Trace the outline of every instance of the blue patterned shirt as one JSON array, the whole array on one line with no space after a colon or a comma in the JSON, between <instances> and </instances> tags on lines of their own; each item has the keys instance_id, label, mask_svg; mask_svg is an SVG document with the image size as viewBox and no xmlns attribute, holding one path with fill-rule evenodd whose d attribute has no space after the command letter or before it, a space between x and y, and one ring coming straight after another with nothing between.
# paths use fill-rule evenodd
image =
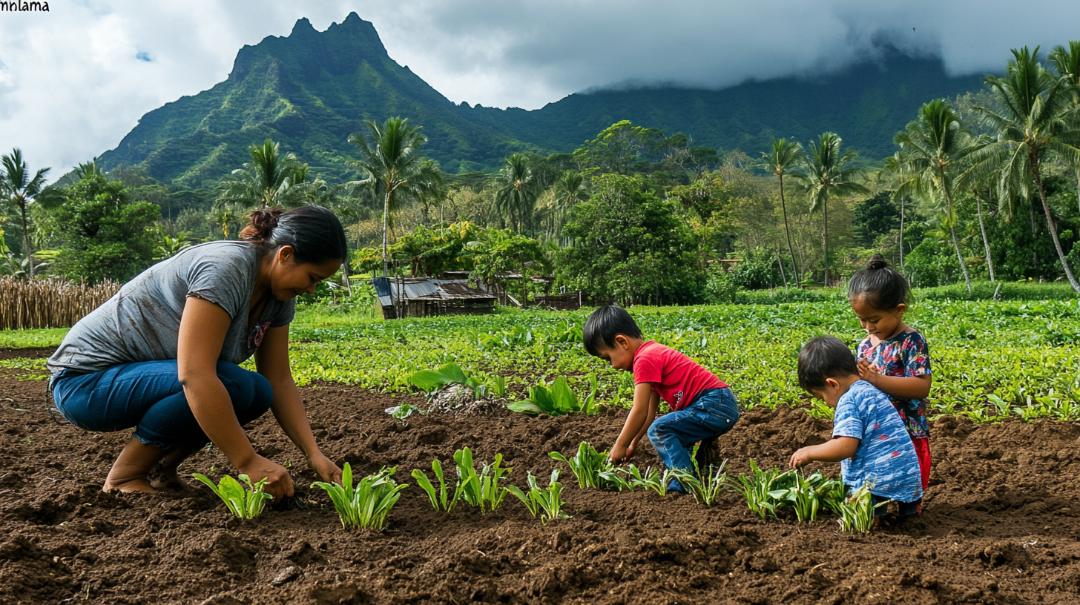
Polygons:
<instances>
[{"instance_id":1,"label":"blue patterned shirt","mask_svg":"<svg viewBox=\"0 0 1080 605\"><path fill-rule=\"evenodd\" d=\"M915 502L923 496L919 463L908 431L888 396L865 380L858 380L840 399L835 410L833 437L851 437L859 440L859 445L854 457L841 461L841 478L849 488L856 489L866 483L870 484L870 490L874 495L902 502Z\"/></svg>"}]
</instances>

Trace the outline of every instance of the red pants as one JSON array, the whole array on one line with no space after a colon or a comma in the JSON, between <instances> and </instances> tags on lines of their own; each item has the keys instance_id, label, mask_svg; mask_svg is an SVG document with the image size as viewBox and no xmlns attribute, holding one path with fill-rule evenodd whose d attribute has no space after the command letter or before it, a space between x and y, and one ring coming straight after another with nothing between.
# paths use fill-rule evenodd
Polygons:
<instances>
[{"instance_id":1,"label":"red pants","mask_svg":"<svg viewBox=\"0 0 1080 605\"><path fill-rule=\"evenodd\" d=\"M923 489L925 491L928 487L931 468L931 454L928 438L913 438L912 441L917 457L919 463Z\"/></svg>"}]
</instances>

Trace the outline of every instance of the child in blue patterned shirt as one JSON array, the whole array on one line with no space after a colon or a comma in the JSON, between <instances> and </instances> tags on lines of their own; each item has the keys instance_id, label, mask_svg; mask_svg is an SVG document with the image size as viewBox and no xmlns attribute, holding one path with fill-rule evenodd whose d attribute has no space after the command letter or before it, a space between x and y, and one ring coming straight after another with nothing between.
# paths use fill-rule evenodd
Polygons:
<instances>
[{"instance_id":1,"label":"child in blue patterned shirt","mask_svg":"<svg viewBox=\"0 0 1080 605\"><path fill-rule=\"evenodd\" d=\"M804 345L799 354L798 371L800 386L835 409L832 439L826 443L800 448L790 458L791 467L796 468L813 461L840 462L842 480L849 491L867 484L876 504L892 500L900 503L899 517L903 518L917 514L923 491L919 463L911 438L888 396L860 377L857 363L850 349L835 337L822 336L812 339Z\"/></svg>"}]
</instances>

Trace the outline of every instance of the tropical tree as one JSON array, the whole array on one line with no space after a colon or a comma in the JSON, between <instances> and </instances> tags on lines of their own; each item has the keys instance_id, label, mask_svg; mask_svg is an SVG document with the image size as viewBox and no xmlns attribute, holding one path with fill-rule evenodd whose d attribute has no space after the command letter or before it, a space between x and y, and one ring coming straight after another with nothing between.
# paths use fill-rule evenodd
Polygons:
<instances>
[{"instance_id":1,"label":"tropical tree","mask_svg":"<svg viewBox=\"0 0 1080 605\"><path fill-rule=\"evenodd\" d=\"M937 99L921 105L917 118L908 124L905 129L896 135L895 140L900 149L900 161L908 166L916 181L917 190L939 201L942 209L942 222L948 233L968 291L971 292L971 278L962 254L956 232L956 206L954 196L954 176L959 173L958 166L965 156L978 148L960 125L958 118L950 105L943 100Z\"/></svg>"},{"instance_id":2,"label":"tropical tree","mask_svg":"<svg viewBox=\"0 0 1080 605\"><path fill-rule=\"evenodd\" d=\"M1059 237L1056 220L1047 199L1043 175L1044 160L1055 155L1074 165L1080 161L1080 128L1068 119L1071 99L1062 79L1054 78L1038 61L1039 47L1012 49L1013 57L1004 76L988 76L986 81L1002 109L977 106L975 111L997 131L997 137L972 155L972 165L963 175L965 181L983 182L995 177L999 203L1007 207L1017 196L1029 199L1033 195L1038 197L1058 259L1068 281L1075 291L1080 292L1080 284L1069 265Z\"/></svg>"},{"instance_id":3,"label":"tropical tree","mask_svg":"<svg viewBox=\"0 0 1080 605\"><path fill-rule=\"evenodd\" d=\"M1080 40L1069 41L1068 46L1057 46L1049 55L1051 61L1064 86L1071 92L1071 110L1073 125L1080 119ZM1077 187L1078 210L1080 210L1080 162L1074 162L1073 165Z\"/></svg>"},{"instance_id":4,"label":"tropical tree","mask_svg":"<svg viewBox=\"0 0 1080 605\"><path fill-rule=\"evenodd\" d=\"M841 152L842 138L834 132L825 132L820 135L817 141L811 141L807 152L802 159L805 173L798 177L810 203L809 213L821 209L823 225L822 235L824 262L824 284L828 285L829 277L828 202L830 198L868 192L866 188L854 180L858 173L851 165L856 156L852 151Z\"/></svg>"},{"instance_id":5,"label":"tropical tree","mask_svg":"<svg viewBox=\"0 0 1080 605\"><path fill-rule=\"evenodd\" d=\"M30 170L23 157L20 149L14 148L11 153L0 157L0 194L15 205L20 214L25 258L29 277L34 276L33 253L28 217L28 208L38 194L42 191L49 168L40 169L31 176Z\"/></svg>"},{"instance_id":6,"label":"tropical tree","mask_svg":"<svg viewBox=\"0 0 1080 605\"><path fill-rule=\"evenodd\" d=\"M382 226L382 257L384 274L389 274L388 238L392 223L391 215L398 197L409 195L417 183L413 182L419 173L420 159L418 150L427 140L420 132L420 127L410 124L407 118L390 117L381 125L371 120L366 121L367 137L354 133L347 140L357 146L361 154L358 165L365 176L364 181L370 184L382 200L383 209Z\"/></svg>"},{"instance_id":7,"label":"tropical tree","mask_svg":"<svg viewBox=\"0 0 1080 605\"><path fill-rule=\"evenodd\" d=\"M898 236L899 264L901 268L901 272L905 272L905 257L904 240L907 204L917 187L919 180L918 175L913 174L908 165L902 160L899 152L895 152L892 156L886 158L880 176L885 177L892 192L892 200L899 205L899 223Z\"/></svg>"},{"instance_id":8,"label":"tropical tree","mask_svg":"<svg viewBox=\"0 0 1080 605\"><path fill-rule=\"evenodd\" d=\"M437 162L428 158L422 158L419 163L415 180L416 185L415 190L416 195L421 205L422 219L425 224L429 223L432 209L440 204L446 199L448 192L444 176Z\"/></svg>"},{"instance_id":9,"label":"tropical tree","mask_svg":"<svg viewBox=\"0 0 1080 605\"><path fill-rule=\"evenodd\" d=\"M494 196L494 209L504 218L509 226L519 233L524 233L532 229L535 204L538 194L529 159L525 154L515 153L508 157L498 175L496 182L497 187Z\"/></svg>"},{"instance_id":10,"label":"tropical tree","mask_svg":"<svg viewBox=\"0 0 1080 605\"><path fill-rule=\"evenodd\" d=\"M584 175L580 172L575 170L569 170L562 173L549 190L549 194L541 202L545 226L548 236L556 240L561 239L561 232L568 212L579 202L587 198L587 192Z\"/></svg>"},{"instance_id":11,"label":"tropical tree","mask_svg":"<svg viewBox=\"0 0 1080 605\"><path fill-rule=\"evenodd\" d=\"M778 178L781 207L788 250L791 257L795 283L799 285L801 281L799 268L794 249L786 205L784 183L784 176L789 173L790 169L797 164L802 153L802 147L796 142L789 142L786 138L773 139L771 151L762 153L762 164Z\"/></svg>"},{"instance_id":12,"label":"tropical tree","mask_svg":"<svg viewBox=\"0 0 1080 605\"><path fill-rule=\"evenodd\" d=\"M280 152L280 145L267 138L262 145L253 145L249 150L251 161L231 173L231 177L225 180L218 200L224 203L229 203L249 208L259 206L263 208L287 204L290 191L298 184L306 181L308 176L308 165L299 162L294 154L290 153L283 156Z\"/></svg>"}]
</instances>

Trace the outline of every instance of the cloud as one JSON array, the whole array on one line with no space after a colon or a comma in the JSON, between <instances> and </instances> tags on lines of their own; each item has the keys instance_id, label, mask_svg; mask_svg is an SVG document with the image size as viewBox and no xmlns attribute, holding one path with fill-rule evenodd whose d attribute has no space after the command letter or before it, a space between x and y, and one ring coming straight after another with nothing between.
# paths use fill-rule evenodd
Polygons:
<instances>
[{"instance_id":1,"label":"cloud","mask_svg":"<svg viewBox=\"0 0 1080 605\"><path fill-rule=\"evenodd\" d=\"M374 24L392 57L415 72L452 101L535 108L573 92L601 86L664 82L713 87L795 74L812 75L873 56L886 42L911 54L940 56L954 75L1002 69L1012 47L1041 44L1045 50L1077 36L1074 26L1080 21L1080 3L1034 0L1024 4L999 0L908 0L904 2L867 2L863 0L667 0L406 0L325 1L189 0L182 2L145 2L141 0L57 0L47 13L0 13L0 152L20 146L32 167L52 166L54 179L78 163L115 146L143 114L177 98L204 90L225 79L238 49L270 35L287 35L298 17L307 17L320 32L354 10Z\"/></svg>"}]
</instances>

